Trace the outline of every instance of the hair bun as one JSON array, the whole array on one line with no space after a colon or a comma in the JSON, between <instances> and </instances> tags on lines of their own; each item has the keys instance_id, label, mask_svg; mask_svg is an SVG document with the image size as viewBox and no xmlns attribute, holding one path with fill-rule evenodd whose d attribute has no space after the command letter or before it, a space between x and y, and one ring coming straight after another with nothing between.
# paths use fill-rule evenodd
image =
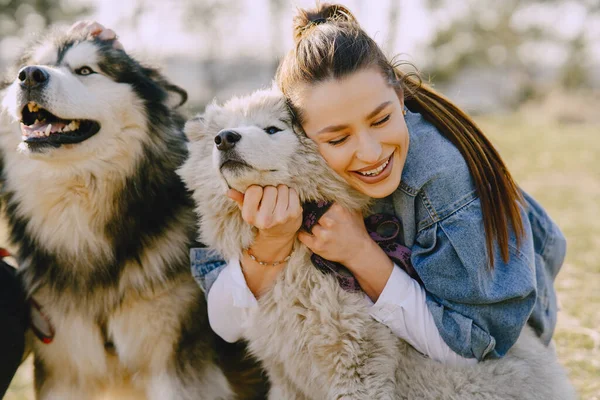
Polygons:
<instances>
[{"instance_id":1,"label":"hair bun","mask_svg":"<svg viewBox=\"0 0 600 400\"><path fill-rule=\"evenodd\" d=\"M326 23L346 23L357 24L357 21L353 14L344 6L339 4L332 4L327 3L317 5L317 7L312 9L298 9L298 14L294 17L293 22L294 41L297 43L311 27Z\"/></svg>"}]
</instances>

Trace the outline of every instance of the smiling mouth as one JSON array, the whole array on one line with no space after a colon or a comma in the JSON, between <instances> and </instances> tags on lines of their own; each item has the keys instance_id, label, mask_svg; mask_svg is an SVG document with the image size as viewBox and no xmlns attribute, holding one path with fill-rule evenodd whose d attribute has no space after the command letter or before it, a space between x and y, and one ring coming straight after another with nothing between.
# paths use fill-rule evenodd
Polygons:
<instances>
[{"instance_id":1,"label":"smiling mouth","mask_svg":"<svg viewBox=\"0 0 600 400\"><path fill-rule=\"evenodd\" d=\"M392 153L388 158L377 166L368 170L362 169L363 170L352 171L362 176L367 177L375 177L381 174L386 168L391 161L392 158L394 153Z\"/></svg>"},{"instance_id":2,"label":"smiling mouth","mask_svg":"<svg viewBox=\"0 0 600 400\"><path fill-rule=\"evenodd\" d=\"M33 146L38 146L49 145L55 147L59 147L63 144L76 144L84 141L96 134L100 129L100 124L94 120L74 119L63 119L51 113L34 102L30 102L22 108L21 130L23 142Z\"/></svg>"}]
</instances>

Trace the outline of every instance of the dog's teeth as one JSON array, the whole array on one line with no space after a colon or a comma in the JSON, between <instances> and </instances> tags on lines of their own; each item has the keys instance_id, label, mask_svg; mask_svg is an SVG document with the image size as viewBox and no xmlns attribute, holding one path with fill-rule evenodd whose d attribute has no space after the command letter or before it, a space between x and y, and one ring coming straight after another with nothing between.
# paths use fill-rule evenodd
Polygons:
<instances>
[{"instance_id":1,"label":"dog's teeth","mask_svg":"<svg viewBox=\"0 0 600 400\"><path fill-rule=\"evenodd\" d=\"M36 118L35 122L34 123L34 124L38 124L41 122Z\"/></svg>"},{"instance_id":2,"label":"dog's teeth","mask_svg":"<svg viewBox=\"0 0 600 400\"><path fill-rule=\"evenodd\" d=\"M45 130L45 135L48 136L51 130L52 126L52 124L48 124Z\"/></svg>"},{"instance_id":3,"label":"dog's teeth","mask_svg":"<svg viewBox=\"0 0 600 400\"><path fill-rule=\"evenodd\" d=\"M34 105L35 107L34 103L30 102L27 105L28 109L30 112L34 112Z\"/></svg>"}]
</instances>

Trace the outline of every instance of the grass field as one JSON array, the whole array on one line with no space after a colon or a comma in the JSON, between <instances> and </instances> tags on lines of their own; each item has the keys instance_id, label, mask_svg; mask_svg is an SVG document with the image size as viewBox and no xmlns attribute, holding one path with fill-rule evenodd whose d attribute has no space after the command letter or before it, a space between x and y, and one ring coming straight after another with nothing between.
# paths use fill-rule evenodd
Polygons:
<instances>
[{"instance_id":1,"label":"grass field","mask_svg":"<svg viewBox=\"0 0 600 400\"><path fill-rule=\"evenodd\" d=\"M558 123L554 118L533 118L534 113L523 113L518 115L478 118L479 122L499 150L519 184L539 201L550 213L565 233L569 246L566 262L556 281L561 308L555 339L560 360L567 370L582 400L600 400L600 127L598 123L584 122ZM22 366L5 400L32 399L31 378L31 362Z\"/></svg>"}]
</instances>

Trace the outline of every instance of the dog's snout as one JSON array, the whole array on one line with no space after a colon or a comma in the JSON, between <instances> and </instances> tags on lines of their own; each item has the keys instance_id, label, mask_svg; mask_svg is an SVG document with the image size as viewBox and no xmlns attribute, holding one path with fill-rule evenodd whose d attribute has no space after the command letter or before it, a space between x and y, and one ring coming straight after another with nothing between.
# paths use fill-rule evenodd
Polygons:
<instances>
[{"instance_id":1,"label":"dog's snout","mask_svg":"<svg viewBox=\"0 0 600 400\"><path fill-rule=\"evenodd\" d=\"M234 147L237 142L241 139L241 135L234 131L228 130L224 130L219 133L214 139L218 149L223 151L228 150Z\"/></svg>"},{"instance_id":2,"label":"dog's snout","mask_svg":"<svg viewBox=\"0 0 600 400\"><path fill-rule=\"evenodd\" d=\"M48 82L49 78L49 74L41 68L36 66L30 66L22 68L19 72L18 77L20 82L21 86L27 89L33 89L38 88L44 86Z\"/></svg>"}]
</instances>

